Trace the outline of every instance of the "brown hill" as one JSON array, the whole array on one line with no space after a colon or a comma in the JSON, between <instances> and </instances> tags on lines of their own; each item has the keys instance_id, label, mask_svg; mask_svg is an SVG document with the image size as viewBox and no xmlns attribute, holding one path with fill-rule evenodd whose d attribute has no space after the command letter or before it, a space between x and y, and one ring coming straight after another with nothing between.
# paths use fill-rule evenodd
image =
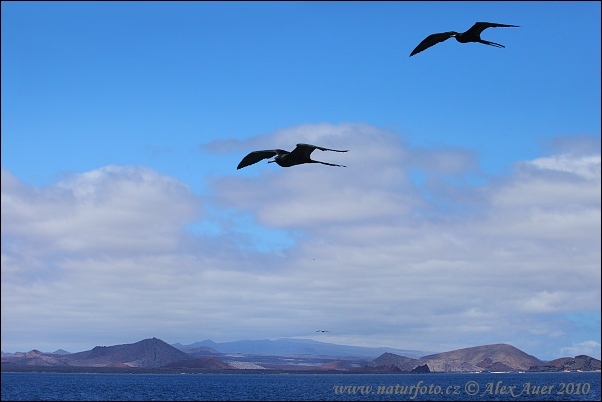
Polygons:
<instances>
[{"instance_id":1,"label":"brown hill","mask_svg":"<svg viewBox=\"0 0 602 402\"><path fill-rule=\"evenodd\" d=\"M391 353L385 353L380 356L368 364L369 367L377 367L389 365L394 365L402 371L410 371L420 365L420 360L411 358L405 356L401 356Z\"/></svg>"},{"instance_id":2,"label":"brown hill","mask_svg":"<svg viewBox=\"0 0 602 402\"><path fill-rule=\"evenodd\" d=\"M426 363L432 372L467 372L482 371L486 370L491 371L527 371L530 367L542 364L540 360L510 345L504 344L494 344L467 348L425 356L418 360L422 364Z\"/></svg>"},{"instance_id":3,"label":"brown hill","mask_svg":"<svg viewBox=\"0 0 602 402\"><path fill-rule=\"evenodd\" d=\"M6 363L18 365L29 366L69 366L66 362L62 361L61 357L53 355L48 355L41 352L37 350L33 350L26 353L19 353L9 359L2 359L2 363Z\"/></svg>"},{"instance_id":4,"label":"brown hill","mask_svg":"<svg viewBox=\"0 0 602 402\"><path fill-rule=\"evenodd\" d=\"M535 371L539 372L544 371L548 372L565 371L592 371L601 370L601 361L586 355L580 355L573 358L568 357L556 359L536 366L532 366L528 371Z\"/></svg>"},{"instance_id":5,"label":"brown hill","mask_svg":"<svg viewBox=\"0 0 602 402\"><path fill-rule=\"evenodd\" d=\"M429 373L431 372L427 364L423 364L425 365L420 365L411 370L411 373L416 374L420 374Z\"/></svg>"},{"instance_id":6,"label":"brown hill","mask_svg":"<svg viewBox=\"0 0 602 402\"><path fill-rule=\"evenodd\" d=\"M504 372L517 371L512 369L513 368L501 362L493 362L491 358L487 358L482 361L476 364L478 368L479 367L485 370L493 372Z\"/></svg>"},{"instance_id":7,"label":"brown hill","mask_svg":"<svg viewBox=\"0 0 602 402\"><path fill-rule=\"evenodd\" d=\"M236 369L235 367L220 360L214 357L208 358L194 358L171 363L167 365L163 366L163 368L193 368L215 370Z\"/></svg>"},{"instance_id":8,"label":"brown hill","mask_svg":"<svg viewBox=\"0 0 602 402\"><path fill-rule=\"evenodd\" d=\"M103 346L98 346L89 351L86 351L63 356L58 358L69 365L74 366L96 367L109 366L121 363L129 367L154 368L158 368L177 361L193 358L185 353L156 338L147 339L131 344L116 345L107 347Z\"/></svg>"}]
</instances>

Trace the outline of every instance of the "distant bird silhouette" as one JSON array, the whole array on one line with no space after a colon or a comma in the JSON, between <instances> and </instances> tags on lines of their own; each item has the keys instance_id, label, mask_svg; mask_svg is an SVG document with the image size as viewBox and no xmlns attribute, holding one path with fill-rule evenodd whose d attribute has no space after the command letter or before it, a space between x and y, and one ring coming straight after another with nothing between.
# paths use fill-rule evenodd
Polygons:
<instances>
[{"instance_id":1,"label":"distant bird silhouette","mask_svg":"<svg viewBox=\"0 0 602 402\"><path fill-rule=\"evenodd\" d=\"M504 48L504 46L500 44L483 40L480 36L483 30L492 27L519 27L519 26L485 22L476 22L471 28L464 32L460 33L453 31L438 33L430 35L426 38L414 49L410 55L410 57L438 43L445 41L451 37L455 37L456 40L461 43L476 42L488 45Z\"/></svg>"},{"instance_id":2,"label":"distant bird silhouette","mask_svg":"<svg viewBox=\"0 0 602 402\"><path fill-rule=\"evenodd\" d=\"M289 167L301 164L310 163L319 163L331 166L346 167L346 166L311 160L310 155L316 148L322 151L349 152L346 150L337 150L325 148L308 144L297 144L296 148L290 152L279 149L254 151L245 156L236 169L240 169L258 162L264 159L274 157L274 160L268 161L268 163L275 162L282 167Z\"/></svg>"},{"instance_id":3,"label":"distant bird silhouette","mask_svg":"<svg viewBox=\"0 0 602 402\"><path fill-rule=\"evenodd\" d=\"M315 332L322 332L320 333L329 332L328 330L327 330L318 330Z\"/></svg>"}]
</instances>

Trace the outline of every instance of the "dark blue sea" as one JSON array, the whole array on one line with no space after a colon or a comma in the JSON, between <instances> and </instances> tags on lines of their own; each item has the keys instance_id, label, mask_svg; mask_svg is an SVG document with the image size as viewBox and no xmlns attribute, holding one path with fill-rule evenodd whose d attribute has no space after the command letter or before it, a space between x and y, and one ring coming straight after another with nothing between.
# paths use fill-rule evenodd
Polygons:
<instances>
[{"instance_id":1,"label":"dark blue sea","mask_svg":"<svg viewBox=\"0 0 602 402\"><path fill-rule=\"evenodd\" d=\"M499 400L533 401L546 400L591 400L600 401L601 373L515 373L493 374L405 374L112 374L14 373L1 372L1 401L16 400L230 400L242 401L247 400L400 400L416 401L429 400L472 400L476 401Z\"/></svg>"}]
</instances>

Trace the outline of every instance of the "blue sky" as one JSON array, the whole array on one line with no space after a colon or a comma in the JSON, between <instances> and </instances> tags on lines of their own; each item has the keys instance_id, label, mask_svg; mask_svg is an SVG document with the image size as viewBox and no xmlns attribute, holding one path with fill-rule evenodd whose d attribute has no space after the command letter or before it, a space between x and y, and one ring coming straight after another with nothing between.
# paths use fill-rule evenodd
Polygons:
<instances>
[{"instance_id":1,"label":"blue sky","mask_svg":"<svg viewBox=\"0 0 602 402\"><path fill-rule=\"evenodd\" d=\"M438 351L490 343L509 343L542 359L584 353L600 358L600 2L198 2L2 2L2 350L81 350L156 336L168 342L302 337L340 343ZM345 169L313 164L284 169L264 162L236 171L236 165L247 153L260 149L291 149L300 141L350 152L343 154L315 151L313 159L347 165ZM505 45L503 49L450 39L410 58L409 53L430 33L467 29L480 20L521 26L485 29L482 38ZM316 336L315 329L330 329L329 334Z\"/></svg>"}]
</instances>

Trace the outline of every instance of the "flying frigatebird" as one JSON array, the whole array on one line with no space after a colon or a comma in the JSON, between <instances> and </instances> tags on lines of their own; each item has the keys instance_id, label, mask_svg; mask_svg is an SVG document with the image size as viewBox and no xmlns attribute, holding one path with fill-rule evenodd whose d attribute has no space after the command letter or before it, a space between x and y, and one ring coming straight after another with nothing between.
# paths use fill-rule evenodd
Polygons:
<instances>
[{"instance_id":1,"label":"flying frigatebird","mask_svg":"<svg viewBox=\"0 0 602 402\"><path fill-rule=\"evenodd\" d=\"M319 163L331 166L345 167L346 166L311 160L310 155L316 148L322 151L349 152L346 150L338 150L330 149L308 144L297 144L296 148L290 152L279 149L254 151L245 156L239 164L237 169L240 169L258 162L264 159L275 157L273 160L268 161L268 163L275 162L282 167L289 167L301 164L310 163Z\"/></svg>"},{"instance_id":2,"label":"flying frigatebird","mask_svg":"<svg viewBox=\"0 0 602 402\"><path fill-rule=\"evenodd\" d=\"M464 32L460 33L453 31L432 34L427 37L414 49L410 55L410 57L436 44L444 41L454 36L456 40L461 43L476 42L492 46L504 48L503 45L481 39L480 35L484 29L492 27L517 27L519 26L486 22L476 22L471 28Z\"/></svg>"}]
</instances>

